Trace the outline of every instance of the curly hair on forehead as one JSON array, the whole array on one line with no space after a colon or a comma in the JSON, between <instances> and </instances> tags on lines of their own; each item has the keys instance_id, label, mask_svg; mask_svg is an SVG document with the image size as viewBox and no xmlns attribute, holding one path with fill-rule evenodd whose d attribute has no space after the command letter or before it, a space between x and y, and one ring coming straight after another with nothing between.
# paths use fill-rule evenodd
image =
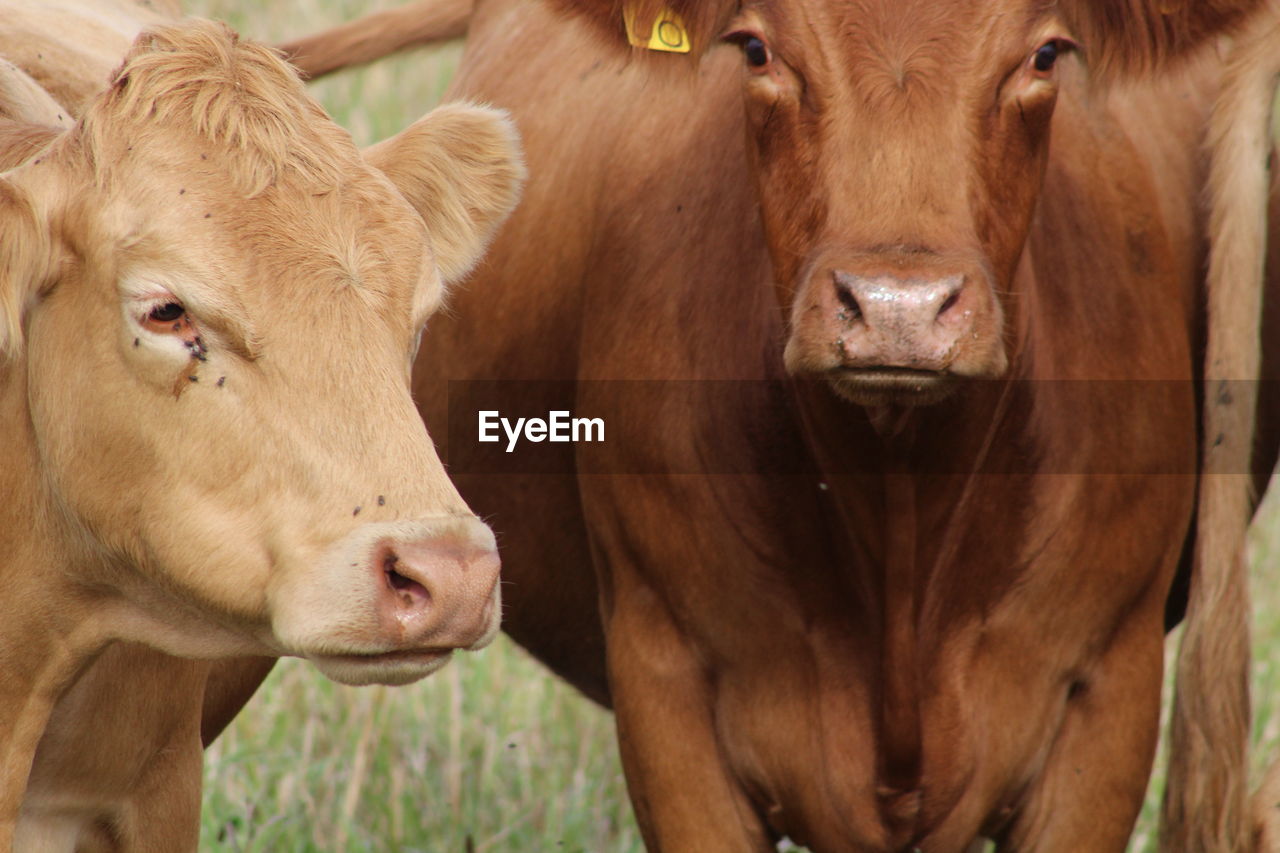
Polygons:
<instances>
[{"instance_id":1,"label":"curly hair on forehead","mask_svg":"<svg viewBox=\"0 0 1280 853\"><path fill-rule=\"evenodd\" d=\"M236 154L235 178L252 196L285 177L310 185L334 186L343 170L359 160L359 154L348 134L332 123L305 90L295 71L272 48L242 39L222 24L202 19L145 31L138 37L105 91L89 106L82 123L82 137L101 180L107 181L113 165L111 158L94 155L109 150L111 140L128 139L131 145L145 144L149 139L179 133L193 134L218 150L228 150Z\"/></svg>"}]
</instances>

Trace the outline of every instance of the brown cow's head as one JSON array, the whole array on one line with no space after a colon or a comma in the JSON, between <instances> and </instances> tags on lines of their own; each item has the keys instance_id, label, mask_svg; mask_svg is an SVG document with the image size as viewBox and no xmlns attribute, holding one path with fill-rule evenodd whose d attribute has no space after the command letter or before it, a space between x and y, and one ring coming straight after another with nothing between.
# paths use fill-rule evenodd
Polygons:
<instances>
[{"instance_id":1,"label":"brown cow's head","mask_svg":"<svg viewBox=\"0 0 1280 853\"><path fill-rule=\"evenodd\" d=\"M1010 364L1014 277L1043 180L1058 93L1088 66L1094 75L1139 70L1189 49L1242 16L1254 0L1060 0L744 0L737 4L632 1L628 7L672 7L711 51L718 39L741 49L749 145L780 299L791 324L784 358L790 372L826 378L839 393L859 403L928 403L946 394L958 377L1001 377ZM580 11L600 13L609 3L561 0Z\"/></svg>"},{"instance_id":2,"label":"brown cow's head","mask_svg":"<svg viewBox=\"0 0 1280 853\"><path fill-rule=\"evenodd\" d=\"M767 232L782 300L791 322L784 359L790 372L825 377L838 392L859 403L925 403L940 397L957 377L1000 377L1008 366L1005 301L1037 197L1048 152L1049 130L1061 79L1074 71L1076 36L1057 13L1034 10L1044 4L883 0L838 3L797 0L791 3L748 4L730 23L727 39L742 46L748 123Z\"/></svg>"},{"instance_id":3,"label":"brown cow's head","mask_svg":"<svg viewBox=\"0 0 1280 853\"><path fill-rule=\"evenodd\" d=\"M283 653L309 657L329 676L351 683L411 681L441 666L453 648L478 648L494 637L500 619L495 541L449 483L409 395L409 372L419 330L441 299L443 282L463 275L515 201L523 174L514 133L501 113L468 106L445 107L363 156L307 95L289 67L264 47L240 43L220 26L201 23L142 36L107 92L89 107L84 120L33 161L0 177L0 374L24 386L34 455L48 503L75 544L76 566L31 567L43 572L77 571L77 581L102 595L118 635L182 654Z\"/></svg>"},{"instance_id":4,"label":"brown cow's head","mask_svg":"<svg viewBox=\"0 0 1280 853\"><path fill-rule=\"evenodd\" d=\"M927 404L945 395L957 379L1004 376L1014 344L1010 316L1021 296L1014 278L1042 185L1059 91L1084 74L1083 61L1107 59L1108 31L1074 4L1016 0L797 0L747 3L728 22L726 39L742 49L746 111L752 154L780 296L791 323L784 359L791 373L823 377L842 395L861 404Z\"/></svg>"}]
</instances>

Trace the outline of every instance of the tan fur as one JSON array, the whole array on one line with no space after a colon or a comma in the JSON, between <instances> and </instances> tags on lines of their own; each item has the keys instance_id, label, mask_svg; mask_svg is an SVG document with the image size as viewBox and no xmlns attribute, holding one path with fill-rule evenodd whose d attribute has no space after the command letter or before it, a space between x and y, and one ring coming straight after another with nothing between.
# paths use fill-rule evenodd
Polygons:
<instances>
[{"instance_id":1,"label":"tan fur","mask_svg":"<svg viewBox=\"0 0 1280 853\"><path fill-rule=\"evenodd\" d=\"M93 2L49 3L44 0L1 0L0 5L0 54L24 70L56 100L77 116L89 99L106 85L108 76L137 34L145 28L171 21L180 15L178 0L97 0Z\"/></svg>"},{"instance_id":2,"label":"tan fur","mask_svg":"<svg viewBox=\"0 0 1280 853\"><path fill-rule=\"evenodd\" d=\"M148 134L159 134L178 123L211 142L227 144L237 153L242 191L253 196L284 176L319 190L333 187L359 159L345 131L325 120L318 104L303 95L302 85L275 51L263 45L240 41L225 25L213 24L196 29L189 26L155 28L127 54L108 91L85 116L83 125L93 152L111 148L103 134L120 134L124 126L136 145ZM102 179L109 177L114 160L104 157L94 162ZM295 135L301 128L311 144L299 145Z\"/></svg>"},{"instance_id":3,"label":"tan fur","mask_svg":"<svg viewBox=\"0 0 1280 853\"><path fill-rule=\"evenodd\" d=\"M29 124L0 119L0 170L12 168L26 161L52 142L57 136L58 130L49 126Z\"/></svg>"},{"instance_id":4,"label":"tan fur","mask_svg":"<svg viewBox=\"0 0 1280 853\"><path fill-rule=\"evenodd\" d=\"M283 44L279 47L304 77L314 79L345 68L367 63L399 51L461 37L465 34L474 0L419 0L396 8L377 12L323 32Z\"/></svg>"},{"instance_id":5,"label":"tan fur","mask_svg":"<svg viewBox=\"0 0 1280 853\"><path fill-rule=\"evenodd\" d=\"M0 57L0 118L32 124L65 128L70 126L72 121L70 112L56 101L28 75L12 63Z\"/></svg>"},{"instance_id":6,"label":"tan fur","mask_svg":"<svg viewBox=\"0 0 1280 853\"><path fill-rule=\"evenodd\" d=\"M504 220L514 208L527 173L520 152L517 131L504 111L461 104L446 104L395 137L365 149L365 158L386 173L424 218L437 246L436 261L446 282L455 282L469 273ZM449 152L432 160L428 168L421 168L415 149Z\"/></svg>"},{"instance_id":7,"label":"tan fur","mask_svg":"<svg viewBox=\"0 0 1280 853\"><path fill-rule=\"evenodd\" d=\"M23 337L22 320L27 306L47 281L51 263L50 243L46 232L38 227L32 199L20 189L0 180L0 222L5 223L5 239L0 240L0 359L13 356L21 346Z\"/></svg>"},{"instance_id":8,"label":"tan fur","mask_svg":"<svg viewBox=\"0 0 1280 853\"><path fill-rule=\"evenodd\" d=\"M1211 237L1204 426L1206 440L1197 525L1196 557L1184 636L1179 652L1168 778L1162 810L1161 850L1245 851L1252 847L1247 791L1247 753L1250 723L1248 582L1245 566L1245 533L1253 508L1250 476L1261 347L1259 340L1267 225L1272 106L1280 67L1280 10L1273 6L1258 16L1237 45L1211 124L1210 229Z\"/></svg>"},{"instance_id":9,"label":"tan fur","mask_svg":"<svg viewBox=\"0 0 1280 853\"><path fill-rule=\"evenodd\" d=\"M199 724L207 666L119 644L123 640L182 657L299 654L344 682L403 683L440 668L454 648L480 648L496 633L500 610L493 534L466 508L445 475L408 395L408 361L423 320L438 301L442 275L434 250L451 271L466 268L515 200L522 168L510 124L493 111L453 107L435 133L429 116L401 143L392 176L372 166L308 96L293 70L271 50L239 40L222 25L197 21L145 33L75 126L64 131L0 120L1 163L18 166L0 175L0 484L6 512L0 536L0 850L17 841L25 849L193 849L198 826ZM446 233L431 233L427 221L425 185L449 201ZM183 319L171 327L151 313L171 301L183 306ZM466 198L471 179L480 183L476 202ZM176 690L168 704L145 698Z\"/></svg>"}]
</instances>

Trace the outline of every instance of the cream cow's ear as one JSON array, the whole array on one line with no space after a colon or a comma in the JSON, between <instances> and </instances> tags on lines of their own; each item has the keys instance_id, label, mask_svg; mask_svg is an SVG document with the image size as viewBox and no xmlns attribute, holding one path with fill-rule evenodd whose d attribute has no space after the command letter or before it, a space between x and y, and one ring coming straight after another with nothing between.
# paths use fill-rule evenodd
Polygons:
<instances>
[{"instance_id":1,"label":"cream cow's ear","mask_svg":"<svg viewBox=\"0 0 1280 853\"><path fill-rule=\"evenodd\" d=\"M0 358L13 356L21 350L23 341L23 322L26 308L40 291L53 267L49 231L40 217L32 200L24 190L4 176L0 174Z\"/></svg>"},{"instance_id":2,"label":"cream cow's ear","mask_svg":"<svg viewBox=\"0 0 1280 853\"><path fill-rule=\"evenodd\" d=\"M369 163L384 172L421 215L426 224L442 278L447 284L459 280L473 268L499 227L516 205L526 176L518 134L505 111L463 103L440 106L397 135L364 150Z\"/></svg>"}]
</instances>

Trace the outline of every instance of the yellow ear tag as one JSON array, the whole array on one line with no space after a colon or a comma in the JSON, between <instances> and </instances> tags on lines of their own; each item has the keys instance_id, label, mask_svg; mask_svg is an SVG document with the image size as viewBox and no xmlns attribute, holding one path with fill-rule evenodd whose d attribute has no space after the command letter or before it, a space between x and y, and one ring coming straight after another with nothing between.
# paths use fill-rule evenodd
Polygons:
<instances>
[{"instance_id":1,"label":"yellow ear tag","mask_svg":"<svg viewBox=\"0 0 1280 853\"><path fill-rule=\"evenodd\" d=\"M654 19L651 29L647 30L637 24L634 6L629 6L624 9L624 22L629 43L635 46L657 51L679 53L689 53L691 49L688 33L681 18L669 9L663 9Z\"/></svg>"}]
</instances>

